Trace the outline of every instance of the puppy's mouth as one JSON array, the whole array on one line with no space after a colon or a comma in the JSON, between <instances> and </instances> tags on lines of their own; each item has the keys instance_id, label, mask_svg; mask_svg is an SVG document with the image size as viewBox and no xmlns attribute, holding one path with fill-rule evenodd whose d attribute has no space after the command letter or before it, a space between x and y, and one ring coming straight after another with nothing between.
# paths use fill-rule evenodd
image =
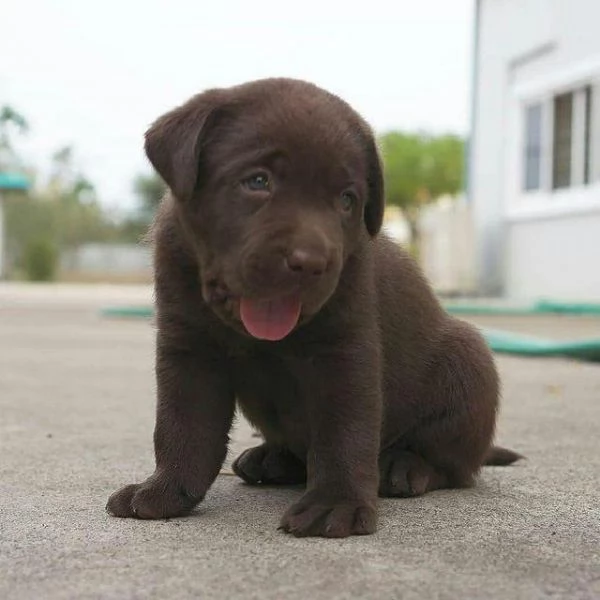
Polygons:
<instances>
[{"instance_id":1,"label":"puppy's mouth","mask_svg":"<svg viewBox=\"0 0 600 600\"><path fill-rule=\"evenodd\" d=\"M281 340L291 333L299 322L302 306L299 295L291 295L268 300L263 300L241 297L240 302L240 318L247 332L252 336L258 339L270 341L277 341Z\"/></svg>"},{"instance_id":2,"label":"puppy's mouth","mask_svg":"<svg viewBox=\"0 0 600 600\"><path fill-rule=\"evenodd\" d=\"M306 315L302 315L303 303L299 291L285 294L267 299L234 294L225 284L215 279L210 281L203 290L206 301L215 308L219 308L219 312L223 311L249 335L257 339L268 341L279 341L286 337L305 319Z\"/></svg>"}]
</instances>

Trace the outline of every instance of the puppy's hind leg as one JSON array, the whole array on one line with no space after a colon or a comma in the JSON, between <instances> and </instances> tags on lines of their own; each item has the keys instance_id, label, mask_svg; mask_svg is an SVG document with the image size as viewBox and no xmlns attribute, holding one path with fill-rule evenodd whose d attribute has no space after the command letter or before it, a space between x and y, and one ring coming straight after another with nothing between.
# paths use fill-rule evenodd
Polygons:
<instances>
[{"instance_id":1,"label":"puppy's hind leg","mask_svg":"<svg viewBox=\"0 0 600 600\"><path fill-rule=\"evenodd\" d=\"M478 331L469 324L450 318L445 325L427 370L420 400L421 414L414 426L398 443L382 452L380 459L380 496L414 496L436 489L470 486L482 465L494 456L491 445L494 432L499 393L499 381L491 352Z\"/></svg>"}]
</instances>

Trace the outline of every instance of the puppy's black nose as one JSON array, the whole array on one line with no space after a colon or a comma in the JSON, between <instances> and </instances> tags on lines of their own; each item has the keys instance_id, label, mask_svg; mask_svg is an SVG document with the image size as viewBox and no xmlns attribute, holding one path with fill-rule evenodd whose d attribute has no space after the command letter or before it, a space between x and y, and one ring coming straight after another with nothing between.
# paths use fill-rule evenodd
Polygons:
<instances>
[{"instance_id":1,"label":"puppy's black nose","mask_svg":"<svg viewBox=\"0 0 600 600\"><path fill-rule=\"evenodd\" d=\"M328 258L321 252L306 249L296 248L289 253L286 258L286 265L289 270L299 275L310 276L320 276L326 271L328 264Z\"/></svg>"}]
</instances>

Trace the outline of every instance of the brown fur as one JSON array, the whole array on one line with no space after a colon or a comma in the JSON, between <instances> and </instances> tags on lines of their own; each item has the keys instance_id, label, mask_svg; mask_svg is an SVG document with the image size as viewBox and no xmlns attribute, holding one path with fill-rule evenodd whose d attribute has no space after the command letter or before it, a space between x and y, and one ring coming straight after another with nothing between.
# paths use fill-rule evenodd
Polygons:
<instances>
[{"instance_id":1,"label":"brown fur","mask_svg":"<svg viewBox=\"0 0 600 600\"><path fill-rule=\"evenodd\" d=\"M498 378L490 351L474 327L446 315L411 257L380 233L384 204L381 165L370 128L344 101L310 84L294 80L270 79L201 94L157 120L147 134L146 153L170 188L154 224L156 305L158 325L156 367L158 398L155 437L156 471L146 482L127 486L110 497L107 510L120 517L161 518L184 515L200 502L216 477L224 459L236 399L247 418L263 433L264 444L237 457L233 470L248 483L306 483L306 494L284 514L280 528L296 535L348 536L375 532L377 496L414 496L437 488L469 486L484 462L508 464L519 455L491 447L498 404ZM295 330L279 342L260 341L247 334L240 320L240 297L271 298L292 293L302 295L302 317ZM249 190L244 181L255 172L267 173L271 187L265 191ZM345 191L355 200L350 209L339 200Z\"/></svg>"}]
</instances>

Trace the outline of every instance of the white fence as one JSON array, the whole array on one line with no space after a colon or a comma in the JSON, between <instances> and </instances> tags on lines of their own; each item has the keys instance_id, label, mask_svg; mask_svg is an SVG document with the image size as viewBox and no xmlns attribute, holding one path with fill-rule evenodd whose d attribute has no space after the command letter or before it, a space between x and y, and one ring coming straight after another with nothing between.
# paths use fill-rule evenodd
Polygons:
<instances>
[{"instance_id":1,"label":"white fence","mask_svg":"<svg viewBox=\"0 0 600 600\"><path fill-rule=\"evenodd\" d=\"M94 277L105 276L109 278L113 277L120 278L146 279L151 277L151 252L150 248L134 244L108 244L95 243L82 245L78 249L64 253L61 257L61 274L67 277L80 275Z\"/></svg>"},{"instance_id":2,"label":"white fence","mask_svg":"<svg viewBox=\"0 0 600 600\"><path fill-rule=\"evenodd\" d=\"M474 228L470 209L464 198L442 198L439 202L424 209L420 221L421 238L419 252L421 265L430 282L438 293L446 295L468 295L475 291L475 283Z\"/></svg>"}]
</instances>

